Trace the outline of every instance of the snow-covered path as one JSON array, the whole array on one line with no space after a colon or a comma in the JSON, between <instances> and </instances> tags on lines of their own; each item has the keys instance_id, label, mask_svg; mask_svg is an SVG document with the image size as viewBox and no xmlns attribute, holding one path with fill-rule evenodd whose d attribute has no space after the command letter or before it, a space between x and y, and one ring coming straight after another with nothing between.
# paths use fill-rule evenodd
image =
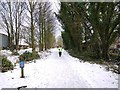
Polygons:
<instances>
[{"instance_id":1,"label":"snow-covered path","mask_svg":"<svg viewBox=\"0 0 120 90\"><path fill-rule=\"evenodd\" d=\"M46 57L45 57L42 59L37 60L36 63L33 63L25 64L25 68L24 69L25 73L25 78L20 78L20 70L19 65L17 65L15 70L4 73L0 73L0 89L3 88L18 88L16 87L27 85L28 88L118 88L118 75L111 72L106 71L102 66L94 64L79 62L80 61L76 58L71 57L66 51L63 51L63 54L61 58L60 56L59 58L57 49L55 48L56 49L51 49L51 54Z\"/></svg>"}]
</instances>

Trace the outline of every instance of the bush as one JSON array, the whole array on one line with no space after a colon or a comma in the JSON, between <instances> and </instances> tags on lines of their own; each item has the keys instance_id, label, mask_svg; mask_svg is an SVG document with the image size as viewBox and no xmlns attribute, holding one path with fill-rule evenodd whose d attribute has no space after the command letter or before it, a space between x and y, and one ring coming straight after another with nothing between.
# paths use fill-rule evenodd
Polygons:
<instances>
[{"instance_id":1,"label":"bush","mask_svg":"<svg viewBox=\"0 0 120 90\"><path fill-rule=\"evenodd\" d=\"M9 70L13 70L13 65L9 60L8 61L6 57L1 57L0 55L1 60L0 58L1 66L1 72L5 72Z\"/></svg>"},{"instance_id":2,"label":"bush","mask_svg":"<svg viewBox=\"0 0 120 90\"><path fill-rule=\"evenodd\" d=\"M85 61L87 61L91 63L103 64L103 60L101 59L97 59L95 53L96 52L83 51L85 52L80 53L76 50L69 50L70 55L73 55L71 56L76 57Z\"/></svg>"},{"instance_id":3,"label":"bush","mask_svg":"<svg viewBox=\"0 0 120 90\"><path fill-rule=\"evenodd\" d=\"M36 52L33 53L29 52L24 52L21 56L20 54L20 58L19 56L20 60L26 61L30 61L36 59L40 58L39 57L38 53ZM34 54L34 55L33 56L33 54Z\"/></svg>"},{"instance_id":4,"label":"bush","mask_svg":"<svg viewBox=\"0 0 120 90\"><path fill-rule=\"evenodd\" d=\"M40 58L39 54L37 53L39 52L34 52L34 59L36 59Z\"/></svg>"},{"instance_id":5,"label":"bush","mask_svg":"<svg viewBox=\"0 0 120 90\"><path fill-rule=\"evenodd\" d=\"M19 55L19 53L17 52L12 52L12 55Z\"/></svg>"}]
</instances>

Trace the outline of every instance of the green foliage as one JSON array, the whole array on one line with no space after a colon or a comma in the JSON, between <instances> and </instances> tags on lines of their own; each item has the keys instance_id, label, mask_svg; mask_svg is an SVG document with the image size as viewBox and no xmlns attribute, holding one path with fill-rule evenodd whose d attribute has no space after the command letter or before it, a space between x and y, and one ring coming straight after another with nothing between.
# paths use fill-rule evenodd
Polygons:
<instances>
[{"instance_id":1,"label":"green foliage","mask_svg":"<svg viewBox=\"0 0 120 90\"><path fill-rule=\"evenodd\" d=\"M86 57L88 56L89 57L95 59L100 59L109 60L109 55L108 51L110 46L115 40L118 35L118 33L120 26L120 10L119 6L120 4L116 2L106 3L96 2L92 3L90 2L88 3L61 3L61 8L60 13L57 17L61 20L63 25L64 31L62 34L64 44L66 49L71 50L71 49L73 50L77 49L78 52L82 55ZM84 43L81 41L85 41L85 43ZM89 51L88 54L86 52ZM83 55L82 53L83 51Z\"/></svg>"},{"instance_id":2,"label":"green foliage","mask_svg":"<svg viewBox=\"0 0 120 90\"><path fill-rule=\"evenodd\" d=\"M41 57L39 56L38 52L35 51L35 52L31 54L34 54L32 58L33 59L37 59Z\"/></svg>"},{"instance_id":3,"label":"green foliage","mask_svg":"<svg viewBox=\"0 0 120 90\"><path fill-rule=\"evenodd\" d=\"M60 35L57 39L57 45L63 47L63 41L61 36Z\"/></svg>"},{"instance_id":4,"label":"green foliage","mask_svg":"<svg viewBox=\"0 0 120 90\"><path fill-rule=\"evenodd\" d=\"M63 43L65 47L65 49L66 49L70 48L72 44L71 45L71 41L69 37L68 33L62 32L62 36L63 40L64 43Z\"/></svg>"},{"instance_id":5,"label":"green foliage","mask_svg":"<svg viewBox=\"0 0 120 90\"><path fill-rule=\"evenodd\" d=\"M55 41L56 43L55 38L55 36L53 34L50 30L47 30L46 33L46 42L45 40L46 45L46 49L49 49L55 46Z\"/></svg>"},{"instance_id":6,"label":"green foliage","mask_svg":"<svg viewBox=\"0 0 120 90\"><path fill-rule=\"evenodd\" d=\"M12 52L12 55L19 55L19 53L17 52Z\"/></svg>"},{"instance_id":7,"label":"green foliage","mask_svg":"<svg viewBox=\"0 0 120 90\"><path fill-rule=\"evenodd\" d=\"M0 56L0 62L2 62L1 67L1 72L5 72L9 70L13 70L13 65L9 60L8 61L6 57L4 57Z\"/></svg>"},{"instance_id":8,"label":"green foliage","mask_svg":"<svg viewBox=\"0 0 120 90\"><path fill-rule=\"evenodd\" d=\"M112 60L116 61L114 60L119 61L120 61L120 54L116 55L118 54L110 54L111 61Z\"/></svg>"},{"instance_id":9,"label":"green foliage","mask_svg":"<svg viewBox=\"0 0 120 90\"><path fill-rule=\"evenodd\" d=\"M40 58L39 57L38 53L36 52L33 53L29 52L24 52L21 56L20 54L20 58L19 56L20 60L26 61L30 61L36 59Z\"/></svg>"}]
</instances>

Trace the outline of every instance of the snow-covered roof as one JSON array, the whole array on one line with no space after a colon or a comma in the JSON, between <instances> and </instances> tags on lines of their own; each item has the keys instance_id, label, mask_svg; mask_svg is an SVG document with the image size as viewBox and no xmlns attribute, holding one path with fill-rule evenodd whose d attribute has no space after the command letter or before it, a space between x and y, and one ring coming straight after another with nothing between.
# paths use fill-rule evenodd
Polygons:
<instances>
[{"instance_id":1,"label":"snow-covered roof","mask_svg":"<svg viewBox=\"0 0 120 90\"><path fill-rule=\"evenodd\" d=\"M5 30L1 29L0 30L0 34L7 35L8 37L8 34Z\"/></svg>"},{"instance_id":2,"label":"snow-covered roof","mask_svg":"<svg viewBox=\"0 0 120 90\"><path fill-rule=\"evenodd\" d=\"M20 39L19 41L19 45L24 45L28 46L28 45L25 41L25 39Z\"/></svg>"}]
</instances>

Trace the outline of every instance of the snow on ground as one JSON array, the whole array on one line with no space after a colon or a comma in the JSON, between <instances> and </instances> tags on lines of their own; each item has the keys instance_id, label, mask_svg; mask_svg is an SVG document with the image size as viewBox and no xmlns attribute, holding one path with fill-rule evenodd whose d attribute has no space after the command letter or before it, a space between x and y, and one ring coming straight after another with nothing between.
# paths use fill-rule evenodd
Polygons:
<instances>
[{"instance_id":1,"label":"snow on ground","mask_svg":"<svg viewBox=\"0 0 120 90\"><path fill-rule=\"evenodd\" d=\"M25 64L24 72L25 76L25 78L20 78L20 73L21 71L18 63L17 65L13 71L9 71L5 73L0 73L0 89L3 88L16 88L18 87L27 85L28 88L118 88L118 74L113 73L110 71L106 71L104 67L96 64L92 64L85 62L78 62L80 61L76 58L72 57L64 50L63 49L63 54L61 58L60 56L59 58L57 49L51 49L51 54L48 54L47 57L37 60L36 63L33 63Z\"/></svg>"},{"instance_id":2,"label":"snow on ground","mask_svg":"<svg viewBox=\"0 0 120 90\"><path fill-rule=\"evenodd\" d=\"M51 55L51 51L49 50L45 50L47 51L42 51L38 53L40 55L41 59L45 58L43 59L46 60L44 59L48 57L47 56Z\"/></svg>"},{"instance_id":3,"label":"snow on ground","mask_svg":"<svg viewBox=\"0 0 120 90\"><path fill-rule=\"evenodd\" d=\"M87 62L80 62L80 64L78 59L76 59L76 62L73 62L72 59L74 57L68 56L70 57L66 57L71 60L71 63L70 63L72 67L72 69L78 73L80 75L91 84L92 87L97 88L118 88L118 75L114 73L110 72L112 71L108 71L105 69L106 68L102 66L97 64L91 64Z\"/></svg>"}]
</instances>

